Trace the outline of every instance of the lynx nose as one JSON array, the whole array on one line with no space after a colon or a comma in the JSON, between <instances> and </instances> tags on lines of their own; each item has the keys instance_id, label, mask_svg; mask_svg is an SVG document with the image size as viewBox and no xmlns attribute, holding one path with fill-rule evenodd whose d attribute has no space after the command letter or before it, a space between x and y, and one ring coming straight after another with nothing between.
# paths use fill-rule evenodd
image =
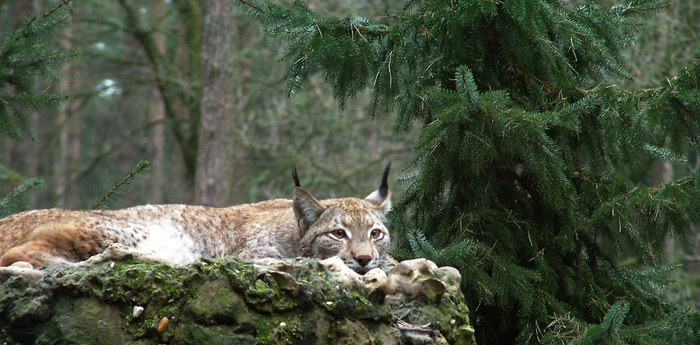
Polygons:
<instances>
[{"instance_id":1,"label":"lynx nose","mask_svg":"<svg viewBox=\"0 0 700 345\"><path fill-rule=\"evenodd\" d=\"M361 255L357 257L355 257L355 259L362 267L364 267L372 260L371 256L367 255Z\"/></svg>"}]
</instances>

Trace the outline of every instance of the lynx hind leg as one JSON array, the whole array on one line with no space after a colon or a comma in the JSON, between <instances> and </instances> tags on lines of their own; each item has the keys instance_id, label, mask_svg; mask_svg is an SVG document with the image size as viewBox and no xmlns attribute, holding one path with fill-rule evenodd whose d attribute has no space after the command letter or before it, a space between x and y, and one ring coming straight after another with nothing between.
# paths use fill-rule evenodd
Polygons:
<instances>
[{"instance_id":1,"label":"lynx hind leg","mask_svg":"<svg viewBox=\"0 0 700 345\"><path fill-rule=\"evenodd\" d=\"M6 251L0 258L0 266L8 266L16 262L28 262L37 267L50 263L73 262L84 260L100 251L99 241L94 234L86 226L85 222L75 220L69 221L45 223L36 227L29 236L27 241Z\"/></svg>"},{"instance_id":2,"label":"lynx hind leg","mask_svg":"<svg viewBox=\"0 0 700 345\"><path fill-rule=\"evenodd\" d=\"M9 266L15 263L22 262L26 262L30 263L36 267L41 267L44 263L67 262L68 260L56 255L56 248L50 244L43 241L30 241L10 249L0 258L0 266Z\"/></svg>"},{"instance_id":3,"label":"lynx hind leg","mask_svg":"<svg viewBox=\"0 0 700 345\"><path fill-rule=\"evenodd\" d=\"M0 266L9 266L15 263L26 262L30 263L37 267L42 265L42 261L32 257L29 253L26 252L28 248L23 245L21 246L13 247L3 254L0 258Z\"/></svg>"}]
</instances>

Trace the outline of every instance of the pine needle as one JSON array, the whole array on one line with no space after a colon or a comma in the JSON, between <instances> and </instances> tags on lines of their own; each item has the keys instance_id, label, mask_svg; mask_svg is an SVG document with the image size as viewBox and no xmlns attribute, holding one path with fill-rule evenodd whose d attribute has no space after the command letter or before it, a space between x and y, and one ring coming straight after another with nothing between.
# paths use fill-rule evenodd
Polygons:
<instances>
[{"instance_id":1,"label":"pine needle","mask_svg":"<svg viewBox=\"0 0 700 345\"><path fill-rule=\"evenodd\" d=\"M112 187L100 196L93 204L91 208L94 209L104 209L108 207L109 201L115 200L117 195L122 192L122 187L132 182L132 179L149 168L151 163L147 160L140 160L129 172L129 173L112 186Z\"/></svg>"},{"instance_id":2,"label":"pine needle","mask_svg":"<svg viewBox=\"0 0 700 345\"><path fill-rule=\"evenodd\" d=\"M0 218L3 218L9 215L17 212L19 207L19 201L21 197L31 190L39 187L43 182L43 180L39 178L29 178L20 185L16 187L9 193L0 201Z\"/></svg>"}]
</instances>

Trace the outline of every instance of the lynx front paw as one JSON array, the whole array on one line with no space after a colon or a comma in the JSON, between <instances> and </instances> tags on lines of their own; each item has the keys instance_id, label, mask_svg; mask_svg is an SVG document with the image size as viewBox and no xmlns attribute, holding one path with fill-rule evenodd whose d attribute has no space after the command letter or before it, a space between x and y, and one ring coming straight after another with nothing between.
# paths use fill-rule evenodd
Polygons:
<instances>
[{"instance_id":1,"label":"lynx front paw","mask_svg":"<svg viewBox=\"0 0 700 345\"><path fill-rule=\"evenodd\" d=\"M130 259L141 261L161 263L169 264L169 262L160 257L139 251L119 243L112 243L101 253L97 254L82 262L79 264L93 264L112 260L119 261Z\"/></svg>"}]
</instances>

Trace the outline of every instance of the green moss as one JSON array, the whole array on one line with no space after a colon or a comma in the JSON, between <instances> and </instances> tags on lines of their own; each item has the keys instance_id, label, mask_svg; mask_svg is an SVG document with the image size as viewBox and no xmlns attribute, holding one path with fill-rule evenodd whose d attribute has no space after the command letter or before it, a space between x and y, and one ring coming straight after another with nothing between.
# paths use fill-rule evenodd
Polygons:
<instances>
[{"instance_id":1,"label":"green moss","mask_svg":"<svg viewBox=\"0 0 700 345\"><path fill-rule=\"evenodd\" d=\"M169 344L223 344L227 343L288 344L313 344L321 341L328 344L354 340L359 331L366 332L375 343L389 343L396 335L390 326L406 305L372 304L362 290L341 287L313 260L299 259L286 271L299 284L298 289L281 289L272 274L257 271L251 263L230 258L178 267L152 263L124 261L108 262L87 266L49 269L43 279L35 280L12 276L0 276L0 343L43 343L51 339L59 343L91 342L95 338L78 338L79 334L102 328L107 333L99 339L116 339L114 343ZM457 339L461 328L468 325L464 298L446 298L438 305L432 305L426 300L415 300L410 306L413 318L433 322L449 339ZM157 333L156 326L164 315L171 320L166 332ZM143 313L135 318L132 314L134 306L144 307ZM110 328L94 320L108 320ZM337 325L345 325L340 334ZM81 312L87 308L94 314ZM104 341L99 345L111 344Z\"/></svg>"},{"instance_id":2,"label":"green moss","mask_svg":"<svg viewBox=\"0 0 700 345\"><path fill-rule=\"evenodd\" d=\"M308 328L308 325L305 325L300 315L292 313L285 313L261 319L256 325L257 336L256 339L257 344L310 344L304 339L305 332L301 330Z\"/></svg>"}]
</instances>

